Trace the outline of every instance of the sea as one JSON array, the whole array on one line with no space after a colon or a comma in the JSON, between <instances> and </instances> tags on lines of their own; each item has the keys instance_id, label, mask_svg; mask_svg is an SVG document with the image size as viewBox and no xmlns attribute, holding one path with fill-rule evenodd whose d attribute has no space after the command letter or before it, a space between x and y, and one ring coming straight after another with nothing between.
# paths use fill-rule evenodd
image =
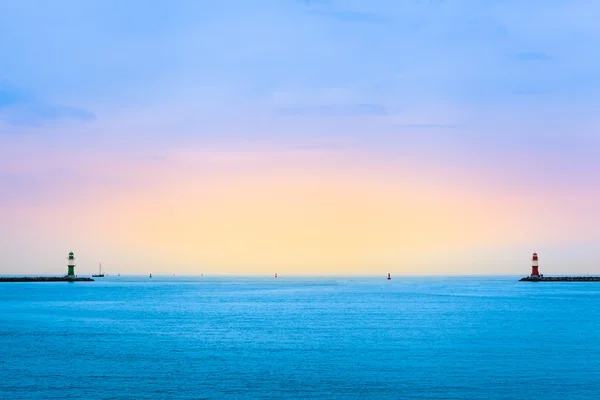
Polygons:
<instances>
[{"instance_id":1,"label":"sea","mask_svg":"<svg viewBox=\"0 0 600 400\"><path fill-rule=\"evenodd\" d=\"M600 282L519 283L517 276L487 277L393 276L390 282L383 277L245 277L109 276L89 282L0 283L0 399L600 399Z\"/></svg>"}]
</instances>

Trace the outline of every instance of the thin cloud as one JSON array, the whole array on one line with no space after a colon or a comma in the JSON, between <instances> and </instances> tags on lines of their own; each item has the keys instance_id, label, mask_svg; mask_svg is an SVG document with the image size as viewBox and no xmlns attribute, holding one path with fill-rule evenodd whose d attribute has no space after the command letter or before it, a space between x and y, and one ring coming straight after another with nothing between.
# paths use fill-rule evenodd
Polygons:
<instances>
[{"instance_id":1,"label":"thin cloud","mask_svg":"<svg viewBox=\"0 0 600 400\"><path fill-rule=\"evenodd\" d=\"M330 0L296 0L299 2L303 3L307 6L309 6L313 4L329 4L330 2Z\"/></svg>"},{"instance_id":2,"label":"thin cloud","mask_svg":"<svg viewBox=\"0 0 600 400\"><path fill-rule=\"evenodd\" d=\"M167 161L168 157L164 155L145 155L147 156L143 156L143 159L150 161L157 162L162 162Z\"/></svg>"},{"instance_id":3,"label":"thin cloud","mask_svg":"<svg viewBox=\"0 0 600 400\"><path fill-rule=\"evenodd\" d=\"M25 126L40 125L50 121L61 120L72 120L85 122L95 120L96 116L90 111L80 108L60 105L50 104L37 100L31 94L13 87L7 84L0 84L0 120L10 125Z\"/></svg>"},{"instance_id":4,"label":"thin cloud","mask_svg":"<svg viewBox=\"0 0 600 400\"><path fill-rule=\"evenodd\" d=\"M276 115L287 116L307 116L311 115L322 116L383 116L388 114L387 110L383 105L377 104L358 104L354 105L332 105L310 106L302 107L298 106L292 107L284 107L276 110Z\"/></svg>"},{"instance_id":5,"label":"thin cloud","mask_svg":"<svg viewBox=\"0 0 600 400\"><path fill-rule=\"evenodd\" d=\"M550 56L545 53L541 52L522 52L515 55L515 59L521 61L544 61L549 60L552 58Z\"/></svg>"},{"instance_id":6,"label":"thin cloud","mask_svg":"<svg viewBox=\"0 0 600 400\"><path fill-rule=\"evenodd\" d=\"M423 124L395 124L393 125L394 127L403 128L429 129L454 129L459 127L461 125L449 124L429 124L425 123Z\"/></svg>"},{"instance_id":7,"label":"thin cloud","mask_svg":"<svg viewBox=\"0 0 600 400\"><path fill-rule=\"evenodd\" d=\"M297 150L313 151L314 150L341 150L346 148L349 146L345 146L338 144L300 144L296 145L292 145L288 146L289 148Z\"/></svg>"},{"instance_id":8,"label":"thin cloud","mask_svg":"<svg viewBox=\"0 0 600 400\"><path fill-rule=\"evenodd\" d=\"M531 88L521 88L523 89L518 89L513 91L512 94L515 95L538 95L543 94L546 92L544 90Z\"/></svg>"},{"instance_id":9,"label":"thin cloud","mask_svg":"<svg viewBox=\"0 0 600 400\"><path fill-rule=\"evenodd\" d=\"M378 15L373 13L363 12L339 11L310 11L310 14L313 15L335 19L345 22L356 22L377 23L381 23L385 21L382 17Z\"/></svg>"}]
</instances>

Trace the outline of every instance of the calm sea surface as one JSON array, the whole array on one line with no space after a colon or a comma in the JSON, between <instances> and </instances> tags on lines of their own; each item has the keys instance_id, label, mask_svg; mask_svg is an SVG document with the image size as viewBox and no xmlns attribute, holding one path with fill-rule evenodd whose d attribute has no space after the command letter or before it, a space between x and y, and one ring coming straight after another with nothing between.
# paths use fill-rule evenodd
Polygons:
<instances>
[{"instance_id":1,"label":"calm sea surface","mask_svg":"<svg viewBox=\"0 0 600 400\"><path fill-rule=\"evenodd\" d=\"M517 277L487 278L394 277L390 283L383 278L238 278L114 277L84 283L0 283L0 398L87 399L102 398L291 399L600 399L600 283L518 283Z\"/></svg>"}]
</instances>

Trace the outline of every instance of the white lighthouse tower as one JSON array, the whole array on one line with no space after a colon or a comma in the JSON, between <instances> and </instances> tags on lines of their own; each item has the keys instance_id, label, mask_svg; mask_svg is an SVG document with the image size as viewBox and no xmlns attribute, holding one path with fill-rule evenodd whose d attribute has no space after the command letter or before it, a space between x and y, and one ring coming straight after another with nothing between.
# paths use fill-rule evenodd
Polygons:
<instances>
[{"instance_id":1,"label":"white lighthouse tower","mask_svg":"<svg viewBox=\"0 0 600 400\"><path fill-rule=\"evenodd\" d=\"M68 272L67 277L70 278L74 278L75 276L74 272L75 264L75 260L74 253L72 252L70 252L68 258Z\"/></svg>"}]
</instances>

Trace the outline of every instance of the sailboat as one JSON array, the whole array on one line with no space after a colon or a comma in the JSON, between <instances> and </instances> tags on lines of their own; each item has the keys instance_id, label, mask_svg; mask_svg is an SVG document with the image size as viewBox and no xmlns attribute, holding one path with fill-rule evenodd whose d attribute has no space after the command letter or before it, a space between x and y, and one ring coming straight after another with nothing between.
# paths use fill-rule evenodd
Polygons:
<instances>
[{"instance_id":1,"label":"sailboat","mask_svg":"<svg viewBox=\"0 0 600 400\"><path fill-rule=\"evenodd\" d=\"M104 274L102 274L101 269L101 264L100 262L99 269L99 273L97 274L92 275L92 277L104 277Z\"/></svg>"}]
</instances>

